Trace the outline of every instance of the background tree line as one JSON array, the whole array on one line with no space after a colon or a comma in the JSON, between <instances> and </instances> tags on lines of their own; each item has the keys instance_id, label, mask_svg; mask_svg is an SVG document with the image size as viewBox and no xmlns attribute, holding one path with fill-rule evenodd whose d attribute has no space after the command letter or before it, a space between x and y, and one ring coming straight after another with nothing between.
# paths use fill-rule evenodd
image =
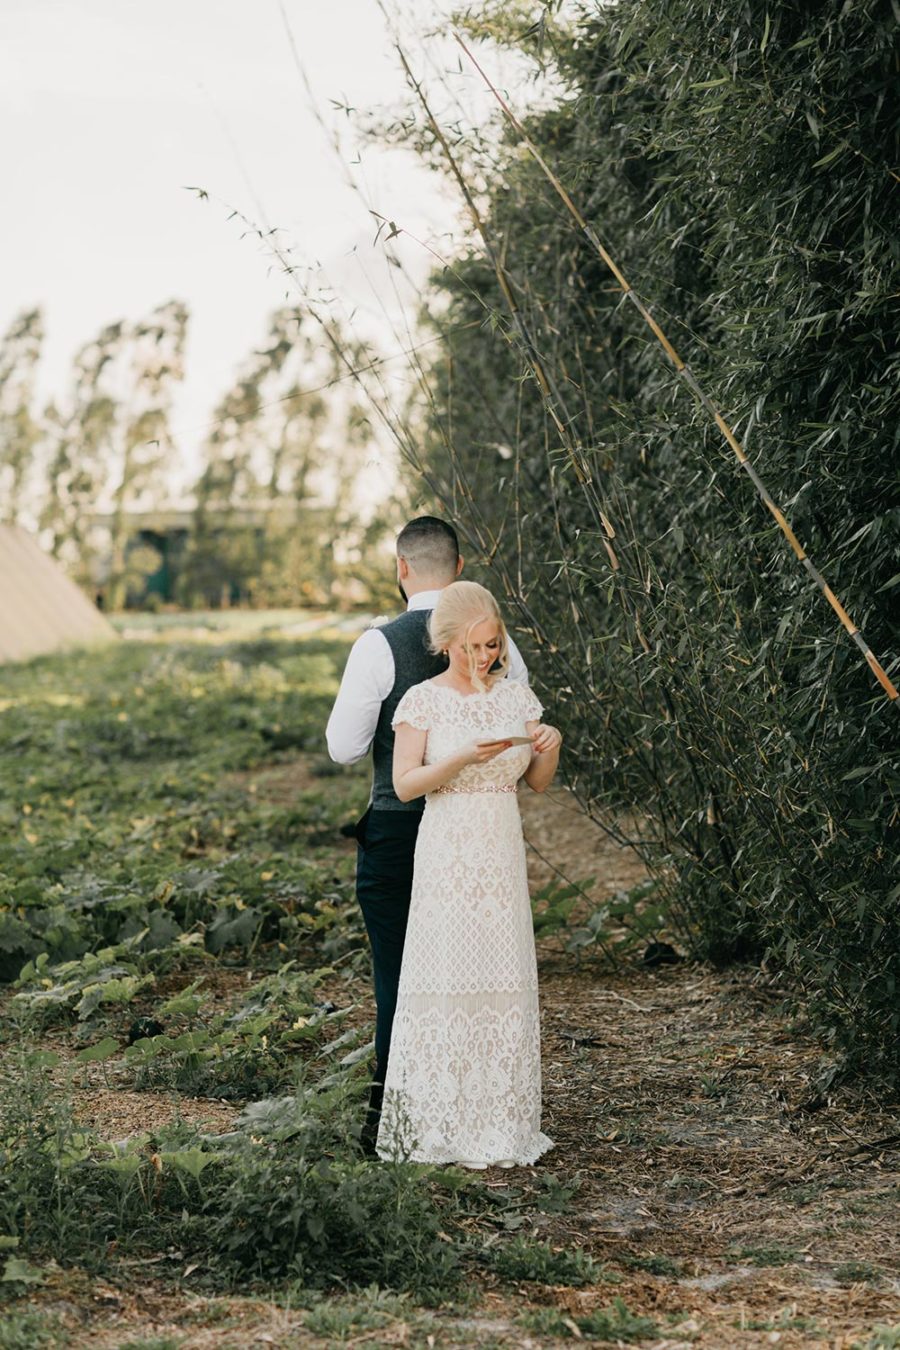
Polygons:
<instances>
[{"instance_id":1,"label":"background tree line","mask_svg":"<svg viewBox=\"0 0 900 1350\"><path fill-rule=\"evenodd\" d=\"M900 1038L900 865L898 715L793 554L707 414L690 395L514 130L472 141L436 135L423 107L395 131L468 190L480 223L466 255L435 273L427 323L444 337L401 438L449 513L464 522L489 584L507 596L547 703L565 731L570 782L593 817L634 844L650 864L664 921L689 951L720 961L754 960L791 974L809 1015L847 1061L896 1071ZM487 5L463 20L470 35L525 50L562 93L526 119L528 133L738 434L794 528L896 682L900 605L898 444L898 154L897 9L885 0L775 0L764 8L736 0L619 0L603 8L585 4L565 25L551 4L537 25L525 21L527 7Z\"/></svg>"},{"instance_id":2,"label":"background tree line","mask_svg":"<svg viewBox=\"0 0 900 1350\"><path fill-rule=\"evenodd\" d=\"M38 530L47 548L111 610L161 599L157 581L165 571L167 598L188 606L359 603L378 587L381 562L373 556L394 520L360 500L359 481L372 446L372 430L334 346L321 339L319 327L298 308L286 307L272 313L263 342L246 358L214 410L200 452L199 469L177 529L171 523L172 486L181 455L172 423L173 401L183 374L189 312L174 299L138 321L120 321L106 326L76 353L66 389L41 407L37 381L44 336L43 314L37 308L18 315L0 340L0 519ZM356 348L348 336L342 345L348 357Z\"/></svg>"}]
</instances>

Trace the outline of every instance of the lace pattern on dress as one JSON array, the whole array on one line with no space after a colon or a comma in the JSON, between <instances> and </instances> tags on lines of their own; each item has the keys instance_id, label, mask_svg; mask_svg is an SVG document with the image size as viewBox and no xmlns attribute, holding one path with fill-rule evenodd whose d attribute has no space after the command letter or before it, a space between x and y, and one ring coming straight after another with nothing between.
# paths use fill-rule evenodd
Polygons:
<instances>
[{"instance_id":1,"label":"lace pattern on dress","mask_svg":"<svg viewBox=\"0 0 900 1350\"><path fill-rule=\"evenodd\" d=\"M391 725L394 730L401 723L407 723L423 731L429 731L429 715L427 687L430 682L425 682L411 687L403 696L396 707Z\"/></svg>"},{"instance_id":2,"label":"lace pattern on dress","mask_svg":"<svg viewBox=\"0 0 900 1350\"><path fill-rule=\"evenodd\" d=\"M432 1163L468 1161L532 1163L553 1144L541 1130L541 1103L539 1018L536 991L526 1000L520 994L414 999L395 1017L391 1050L404 1066L398 1082L385 1091L381 1138L394 1155Z\"/></svg>"},{"instance_id":3,"label":"lace pattern on dress","mask_svg":"<svg viewBox=\"0 0 900 1350\"><path fill-rule=\"evenodd\" d=\"M419 1161L534 1162L552 1143L540 1130L541 1087L536 961L523 838L515 788L532 759L530 746L513 746L484 765L468 765L441 790L428 795L416 847L414 883L388 1067L378 1149L382 1157L407 1156ZM472 740L526 735L526 722L541 718L542 707L529 689L504 679L483 694L466 695L429 681L410 689L396 709L395 723L406 721L428 732L424 763L435 763Z\"/></svg>"}]
</instances>

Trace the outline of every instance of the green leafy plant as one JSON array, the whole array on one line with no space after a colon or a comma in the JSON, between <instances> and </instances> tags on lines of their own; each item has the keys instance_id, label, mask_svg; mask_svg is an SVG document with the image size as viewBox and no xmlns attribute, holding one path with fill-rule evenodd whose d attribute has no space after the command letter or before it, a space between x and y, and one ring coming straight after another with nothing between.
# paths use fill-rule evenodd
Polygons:
<instances>
[{"instance_id":1,"label":"green leafy plant","mask_svg":"<svg viewBox=\"0 0 900 1350\"><path fill-rule=\"evenodd\" d=\"M70 1342L70 1336L58 1317L31 1309L8 1307L0 1321L0 1350L38 1350L42 1347L66 1347Z\"/></svg>"},{"instance_id":2,"label":"green leafy plant","mask_svg":"<svg viewBox=\"0 0 900 1350\"><path fill-rule=\"evenodd\" d=\"M362 1334L386 1328L408 1316L410 1312L409 1300L405 1297L383 1292L374 1285L357 1296L343 1299L331 1299L319 1304L308 1312L304 1320L305 1330L334 1344L353 1339Z\"/></svg>"},{"instance_id":3,"label":"green leafy plant","mask_svg":"<svg viewBox=\"0 0 900 1350\"><path fill-rule=\"evenodd\" d=\"M759 1245L736 1246L729 1249L728 1256L731 1261L746 1261L753 1265L763 1267L785 1265L795 1263L799 1258L796 1251L775 1245L760 1244Z\"/></svg>"},{"instance_id":4,"label":"green leafy plant","mask_svg":"<svg viewBox=\"0 0 900 1350\"><path fill-rule=\"evenodd\" d=\"M289 961L278 973L255 983L235 1011L208 1018L202 1017L202 999L196 992L196 983L159 1006L158 1015L169 1023L171 1030L135 1039L124 1051L125 1063L134 1071L136 1088L167 1086L196 1095L238 1098L262 1097L296 1077L300 1054L318 1049L346 1017L348 1009L337 1009L316 999L315 988L331 968L300 972Z\"/></svg>"},{"instance_id":5,"label":"green leafy plant","mask_svg":"<svg viewBox=\"0 0 900 1350\"><path fill-rule=\"evenodd\" d=\"M630 1343L659 1337L659 1326L650 1318L632 1313L622 1299L616 1299L609 1307L597 1310L585 1315L567 1316L556 1309L548 1308L522 1314L519 1320L524 1327L539 1334L568 1338Z\"/></svg>"},{"instance_id":6,"label":"green leafy plant","mask_svg":"<svg viewBox=\"0 0 900 1350\"><path fill-rule=\"evenodd\" d=\"M300 1279L305 1285L330 1284L339 1280L357 1287L372 1284L413 1292L422 1299L443 1295L460 1281L459 1255L444 1228L451 1220L446 1210L449 1197L441 1171L404 1163L386 1164L354 1155L358 1112L347 1108L360 1098L348 1083L326 1091L310 1090L296 1097L255 1104L246 1110L231 1142L235 1160L205 1204L207 1241L221 1264L243 1277Z\"/></svg>"},{"instance_id":7,"label":"green leafy plant","mask_svg":"<svg viewBox=\"0 0 900 1350\"><path fill-rule=\"evenodd\" d=\"M652 1274L660 1276L678 1277L681 1273L682 1267L681 1263L670 1257L660 1254L652 1254L647 1256L622 1255L618 1259L627 1267L646 1271Z\"/></svg>"},{"instance_id":8,"label":"green leafy plant","mask_svg":"<svg viewBox=\"0 0 900 1350\"><path fill-rule=\"evenodd\" d=\"M879 1268L870 1262L862 1261L846 1261L837 1265L834 1270L834 1277L841 1285L849 1285L857 1283L878 1283L883 1275Z\"/></svg>"},{"instance_id":9,"label":"green leafy plant","mask_svg":"<svg viewBox=\"0 0 900 1350\"><path fill-rule=\"evenodd\" d=\"M554 1248L548 1243L517 1237L489 1250L489 1259L491 1267L501 1279L508 1281L531 1281L543 1283L576 1286L595 1283L602 1278L602 1266L582 1249L569 1250Z\"/></svg>"},{"instance_id":10,"label":"green leafy plant","mask_svg":"<svg viewBox=\"0 0 900 1350\"><path fill-rule=\"evenodd\" d=\"M876 1326L869 1337L863 1342L854 1342L851 1350L896 1350L900 1345L900 1325L890 1326Z\"/></svg>"}]
</instances>

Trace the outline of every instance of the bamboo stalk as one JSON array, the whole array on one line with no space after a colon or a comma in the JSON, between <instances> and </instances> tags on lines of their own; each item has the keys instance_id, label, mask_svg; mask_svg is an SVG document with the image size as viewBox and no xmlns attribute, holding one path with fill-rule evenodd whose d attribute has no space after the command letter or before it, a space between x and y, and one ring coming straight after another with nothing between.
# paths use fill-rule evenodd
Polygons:
<instances>
[{"instance_id":1,"label":"bamboo stalk","mask_svg":"<svg viewBox=\"0 0 900 1350\"><path fill-rule=\"evenodd\" d=\"M497 101L505 115L581 230L653 333L678 375L711 417L753 484L760 498L772 515L796 556L834 611L843 627L856 644L888 699L900 710L900 693L871 649L853 620L811 560L749 459L730 425L701 386L687 363L682 359L640 297L634 290L568 192L528 135L524 127L487 75L458 33L456 39L465 54Z\"/></svg>"},{"instance_id":2,"label":"bamboo stalk","mask_svg":"<svg viewBox=\"0 0 900 1350\"><path fill-rule=\"evenodd\" d=\"M543 404L554 425L568 456L570 464L600 527L599 534L613 575L621 573L621 563L613 543L616 533L593 479L589 464L580 445L573 438L570 428L574 423L553 374L541 356L513 293L508 274L488 232L468 184L458 165L448 142L432 111L420 81L415 77L400 43L394 45L410 86L421 104L431 130L442 149L482 240L518 337L535 378ZM629 593L622 588L621 595L632 620L635 635L646 655L651 651L641 626L639 614Z\"/></svg>"}]
</instances>

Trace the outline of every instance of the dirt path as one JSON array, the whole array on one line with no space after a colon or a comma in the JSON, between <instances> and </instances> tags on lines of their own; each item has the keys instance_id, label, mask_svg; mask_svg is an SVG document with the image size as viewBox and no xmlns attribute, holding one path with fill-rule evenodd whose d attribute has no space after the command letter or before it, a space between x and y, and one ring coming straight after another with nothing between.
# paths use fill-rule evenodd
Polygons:
<instances>
[{"instance_id":1,"label":"dirt path","mask_svg":"<svg viewBox=\"0 0 900 1350\"><path fill-rule=\"evenodd\" d=\"M674 1335L700 1346L850 1344L877 1323L900 1320L900 1159L897 1115L858 1089L819 1093L816 1082L827 1063L824 1051L788 1021L783 993L758 969L715 971L685 963L652 971L633 965L612 975L592 961L578 966L555 953L549 939L541 952L545 1127L558 1144L546 1165L579 1180L576 1213L538 1222L538 1231L568 1244L579 1243L626 1272L618 1291L632 1310L684 1316ZM523 798L525 829L546 860L530 858L532 882L543 885L555 865L574 879L594 875L597 898L640 881L641 865L586 822L566 793L557 791L553 799ZM596 1299L593 1293L569 1296L572 1312Z\"/></svg>"},{"instance_id":2,"label":"dirt path","mask_svg":"<svg viewBox=\"0 0 900 1350\"><path fill-rule=\"evenodd\" d=\"M332 1305L329 1318L255 1299L209 1299L153 1283L138 1270L128 1290L95 1285L77 1293L68 1281L65 1296L88 1321L68 1344L112 1350L141 1338L194 1350L255 1345L552 1346L566 1343L556 1335L524 1330L520 1314L562 1313L566 1336L581 1335L575 1320L621 1299L629 1313L654 1318L660 1334L641 1343L657 1350L770 1346L868 1347L874 1326L900 1322L900 1254L897 1117L875 1100L848 1087L822 1096L815 1087L824 1052L788 1021L772 979L752 969L716 972L686 963L649 971L637 963L612 973L594 957L575 964L552 937L540 945L545 1127L557 1144L542 1167L485 1176L498 1213L481 1221L480 1237L510 1230L567 1247L582 1246L604 1264L605 1280L588 1290L488 1283L482 1304L470 1314L436 1315L396 1306L375 1325L354 1319L352 1300ZM540 887L560 871L576 881L593 875L597 898L641 881L641 865L590 825L563 791L548 797L522 796L526 834L539 851L529 857L532 885ZM310 787L309 765L299 762L254 775L256 792L278 797ZM105 1110L123 1127L140 1104L111 1095ZM167 1105L162 1095L153 1101L154 1122Z\"/></svg>"}]
</instances>

